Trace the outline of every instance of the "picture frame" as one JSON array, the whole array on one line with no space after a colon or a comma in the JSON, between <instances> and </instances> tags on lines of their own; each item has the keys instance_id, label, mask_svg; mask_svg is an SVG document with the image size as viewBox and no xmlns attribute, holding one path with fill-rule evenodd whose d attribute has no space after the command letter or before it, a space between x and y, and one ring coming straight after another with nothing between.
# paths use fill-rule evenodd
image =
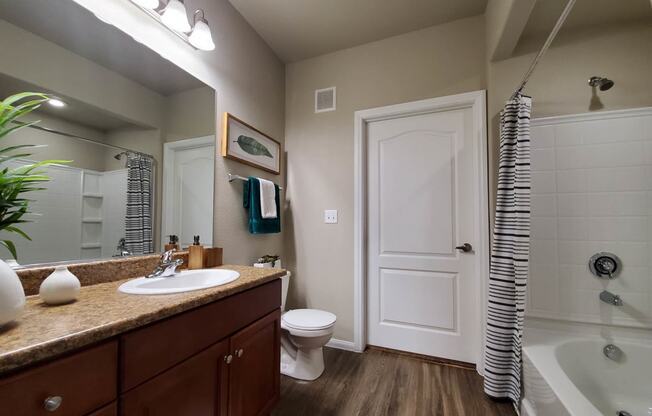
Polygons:
<instances>
[{"instance_id":1,"label":"picture frame","mask_svg":"<svg viewBox=\"0 0 652 416\"><path fill-rule=\"evenodd\" d=\"M223 157L243 163L277 175L280 174L281 160L281 143L242 120L227 112L223 115L221 146L221 153Z\"/></svg>"}]
</instances>

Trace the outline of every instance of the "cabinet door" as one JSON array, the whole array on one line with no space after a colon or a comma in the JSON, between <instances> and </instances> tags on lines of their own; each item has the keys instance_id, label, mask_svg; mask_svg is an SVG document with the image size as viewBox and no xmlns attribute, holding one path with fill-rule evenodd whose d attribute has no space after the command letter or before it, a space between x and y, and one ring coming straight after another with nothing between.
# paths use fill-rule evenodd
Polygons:
<instances>
[{"instance_id":1,"label":"cabinet door","mask_svg":"<svg viewBox=\"0 0 652 416\"><path fill-rule=\"evenodd\" d=\"M253 416L267 414L277 402L280 396L280 308L240 331L231 337L231 351L234 357L231 366L229 384L229 416Z\"/></svg>"},{"instance_id":2,"label":"cabinet door","mask_svg":"<svg viewBox=\"0 0 652 416\"><path fill-rule=\"evenodd\" d=\"M228 354L229 348L228 339L216 344L128 392L123 394L120 406L122 415L137 416L177 416L181 415L206 416L225 415L227 410L228 378L228 367L225 358Z\"/></svg>"},{"instance_id":3,"label":"cabinet door","mask_svg":"<svg viewBox=\"0 0 652 416\"><path fill-rule=\"evenodd\" d=\"M21 372L12 376L0 379L0 416L43 416L53 414L64 416L74 416L85 415L103 406L116 400L118 344L114 341L105 343ZM47 404L51 400L58 400L58 404Z\"/></svg>"},{"instance_id":4,"label":"cabinet door","mask_svg":"<svg viewBox=\"0 0 652 416\"><path fill-rule=\"evenodd\" d=\"M116 402L114 402L102 408L86 416L117 416L117 407Z\"/></svg>"}]
</instances>

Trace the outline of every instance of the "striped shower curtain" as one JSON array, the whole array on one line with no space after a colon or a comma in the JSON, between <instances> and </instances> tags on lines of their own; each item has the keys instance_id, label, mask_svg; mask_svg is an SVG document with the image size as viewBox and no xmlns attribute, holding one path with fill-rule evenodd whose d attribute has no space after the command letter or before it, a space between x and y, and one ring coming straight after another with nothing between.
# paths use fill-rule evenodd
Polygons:
<instances>
[{"instance_id":1,"label":"striped shower curtain","mask_svg":"<svg viewBox=\"0 0 652 416\"><path fill-rule=\"evenodd\" d=\"M125 242L126 248L134 254L147 254L153 252L152 220L152 191L153 159L146 155L128 152L127 157L127 203L125 223Z\"/></svg>"},{"instance_id":2,"label":"striped shower curtain","mask_svg":"<svg viewBox=\"0 0 652 416\"><path fill-rule=\"evenodd\" d=\"M530 211L530 128L531 98L519 95L507 104L501 114L500 133L500 153L497 197L490 270L485 353L485 370L484 389L488 395L497 398L508 398L518 403L521 397L522 341L529 255Z\"/></svg>"}]
</instances>

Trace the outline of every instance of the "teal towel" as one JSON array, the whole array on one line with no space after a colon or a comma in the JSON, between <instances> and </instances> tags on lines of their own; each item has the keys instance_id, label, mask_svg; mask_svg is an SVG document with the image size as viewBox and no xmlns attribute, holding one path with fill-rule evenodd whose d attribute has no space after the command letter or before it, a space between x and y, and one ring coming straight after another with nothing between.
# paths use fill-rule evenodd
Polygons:
<instances>
[{"instance_id":1,"label":"teal towel","mask_svg":"<svg viewBox=\"0 0 652 416\"><path fill-rule=\"evenodd\" d=\"M281 230L281 216L279 192L279 186L275 184L276 193L275 198L277 213L277 218L273 219L263 219L261 215L260 198L260 188L259 179L250 176L244 184L243 195L243 204L244 208L249 210L248 222L249 226L249 232L252 234L264 234L279 233Z\"/></svg>"}]
</instances>

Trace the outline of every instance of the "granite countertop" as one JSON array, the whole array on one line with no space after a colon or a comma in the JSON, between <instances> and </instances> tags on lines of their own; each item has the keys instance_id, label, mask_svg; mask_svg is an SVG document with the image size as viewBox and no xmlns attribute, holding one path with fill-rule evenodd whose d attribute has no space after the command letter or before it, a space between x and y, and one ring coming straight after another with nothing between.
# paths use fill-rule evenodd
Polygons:
<instances>
[{"instance_id":1,"label":"granite countertop","mask_svg":"<svg viewBox=\"0 0 652 416\"><path fill-rule=\"evenodd\" d=\"M285 271L280 269L267 269L230 265L219 266L238 271L241 277L226 285L196 291L167 295L132 295L118 292L117 287L128 279L82 287L77 301L66 305L54 306L45 305L37 296L29 296L24 310L18 321L0 328L0 374L50 358L97 342L145 325L269 282L284 275Z\"/></svg>"}]
</instances>

